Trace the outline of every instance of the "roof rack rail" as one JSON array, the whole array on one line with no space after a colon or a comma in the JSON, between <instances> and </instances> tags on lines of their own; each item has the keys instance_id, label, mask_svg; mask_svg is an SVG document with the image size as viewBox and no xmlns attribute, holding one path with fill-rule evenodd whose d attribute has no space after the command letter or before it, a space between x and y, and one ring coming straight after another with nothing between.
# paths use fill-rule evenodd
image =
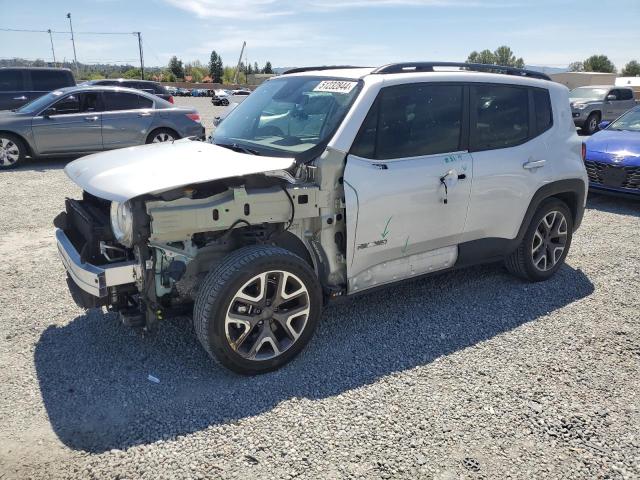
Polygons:
<instances>
[{"instance_id":1,"label":"roof rack rail","mask_svg":"<svg viewBox=\"0 0 640 480\"><path fill-rule=\"evenodd\" d=\"M282 73L282 75L297 73L300 73L308 71L318 71L340 69L366 68L368 67L353 66L351 65L341 65L337 66L325 66L305 67L301 67L290 69Z\"/></svg>"},{"instance_id":2,"label":"roof rack rail","mask_svg":"<svg viewBox=\"0 0 640 480\"><path fill-rule=\"evenodd\" d=\"M407 73L420 72L434 72L434 67L456 67L465 69L471 71L506 74L509 75L521 76L546 80L552 80L549 76L543 73L529 70L506 66L487 64L468 63L460 62L407 62L403 63L395 63L381 66L370 73L375 74Z\"/></svg>"}]
</instances>

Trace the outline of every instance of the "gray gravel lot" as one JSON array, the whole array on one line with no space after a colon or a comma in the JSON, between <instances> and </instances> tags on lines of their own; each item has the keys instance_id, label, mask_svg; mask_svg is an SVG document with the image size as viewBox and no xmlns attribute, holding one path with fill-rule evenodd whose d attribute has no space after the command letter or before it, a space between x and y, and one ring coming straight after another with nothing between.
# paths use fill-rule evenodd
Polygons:
<instances>
[{"instance_id":1,"label":"gray gravel lot","mask_svg":"<svg viewBox=\"0 0 640 480\"><path fill-rule=\"evenodd\" d=\"M304 478L547 479L640 478L640 208L640 203L593 195L565 267L547 283L527 284L510 277L498 264L445 274L355 298L352 302L329 306L314 339L300 357L280 371L254 378L239 377L213 364L199 346L188 318L165 321L155 333L145 335L120 325L115 317L95 310L86 314L71 302L53 240L51 220L63 207L63 198L81 193L63 174L64 161L35 161L13 171L0 172L0 250L3 260L0 264L0 478ZM159 384L148 381L149 373L161 380Z\"/></svg>"}]
</instances>

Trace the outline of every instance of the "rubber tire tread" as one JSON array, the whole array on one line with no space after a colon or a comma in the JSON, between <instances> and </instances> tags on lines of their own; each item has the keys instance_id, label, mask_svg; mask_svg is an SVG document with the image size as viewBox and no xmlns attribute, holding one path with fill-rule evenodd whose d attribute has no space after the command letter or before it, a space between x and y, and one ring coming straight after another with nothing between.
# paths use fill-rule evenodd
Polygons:
<instances>
[{"instance_id":1,"label":"rubber tire tread","mask_svg":"<svg viewBox=\"0 0 640 480\"><path fill-rule=\"evenodd\" d=\"M505 266L510 273L520 278L533 282L542 281L548 279L549 277L544 278L539 276L533 276L529 271L527 267L527 254L526 249L529 243L533 228L536 228L540 220L541 212L551 210L553 205L564 207L567 220L568 219L573 227L573 220L570 209L563 201L555 197L551 197L543 201L533 216L530 224L522 240L515 251L506 258L504 262ZM571 236L572 232L569 230L569 245L567 245L565 253L565 259L570 247ZM564 257L559 263L561 265L564 261Z\"/></svg>"},{"instance_id":2,"label":"rubber tire tread","mask_svg":"<svg viewBox=\"0 0 640 480\"><path fill-rule=\"evenodd\" d=\"M279 247L267 245L253 245L238 249L226 256L221 263L215 266L206 276L199 290L194 306L193 318L194 330L199 341L210 356L215 362L242 374L251 374L264 372L246 372L234 367L234 361L220 348L213 349L209 337L210 323L213 319L213 313L219 306L220 302L224 302L228 299L223 296L223 291L230 281L238 274L251 268L257 260L278 255L288 256L298 262L315 277L315 273L310 269L305 261L290 251ZM317 293L316 297L321 299L319 282L316 282ZM314 295L308 285L309 295Z\"/></svg>"}]
</instances>

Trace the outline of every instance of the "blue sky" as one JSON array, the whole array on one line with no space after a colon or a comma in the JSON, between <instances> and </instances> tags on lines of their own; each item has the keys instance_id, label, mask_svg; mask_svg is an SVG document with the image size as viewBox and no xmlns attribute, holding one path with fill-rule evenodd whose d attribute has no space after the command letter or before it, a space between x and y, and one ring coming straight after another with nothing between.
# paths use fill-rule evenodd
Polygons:
<instances>
[{"instance_id":1,"label":"blue sky","mask_svg":"<svg viewBox=\"0 0 640 480\"><path fill-rule=\"evenodd\" d=\"M433 60L464 61L470 51L507 44L529 64L562 67L595 53L607 54L619 69L632 58L640 61L640 0L594 1L542 0L169 0L0 0L1 28L68 31L67 11L72 13L75 32L143 31L146 65L164 65L174 53L185 62L198 59L207 63L211 49L218 50L226 64L236 64L243 39L247 41L247 59L262 65L268 59L276 66L296 66L314 64L342 64L375 65L404 60ZM94 35L78 33L76 39L78 60L82 62L138 62L137 39L132 35ZM0 31L0 58L16 57L52 59L48 34ZM54 41L57 59L74 57L68 34L55 34Z\"/></svg>"}]
</instances>

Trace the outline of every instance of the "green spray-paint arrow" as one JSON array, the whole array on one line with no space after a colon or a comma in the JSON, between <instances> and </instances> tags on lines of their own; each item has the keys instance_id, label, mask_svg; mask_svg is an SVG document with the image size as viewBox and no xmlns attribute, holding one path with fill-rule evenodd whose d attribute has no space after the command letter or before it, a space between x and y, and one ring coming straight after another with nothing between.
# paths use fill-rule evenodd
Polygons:
<instances>
[{"instance_id":1,"label":"green spray-paint arrow","mask_svg":"<svg viewBox=\"0 0 640 480\"><path fill-rule=\"evenodd\" d=\"M403 254L407 252L406 251L408 246L409 237L407 237L404 247L402 248L402 252Z\"/></svg>"},{"instance_id":2,"label":"green spray-paint arrow","mask_svg":"<svg viewBox=\"0 0 640 480\"><path fill-rule=\"evenodd\" d=\"M384 230L381 235L381 236L384 240L389 233L388 227L392 218L392 216L391 216L386 223Z\"/></svg>"}]
</instances>

